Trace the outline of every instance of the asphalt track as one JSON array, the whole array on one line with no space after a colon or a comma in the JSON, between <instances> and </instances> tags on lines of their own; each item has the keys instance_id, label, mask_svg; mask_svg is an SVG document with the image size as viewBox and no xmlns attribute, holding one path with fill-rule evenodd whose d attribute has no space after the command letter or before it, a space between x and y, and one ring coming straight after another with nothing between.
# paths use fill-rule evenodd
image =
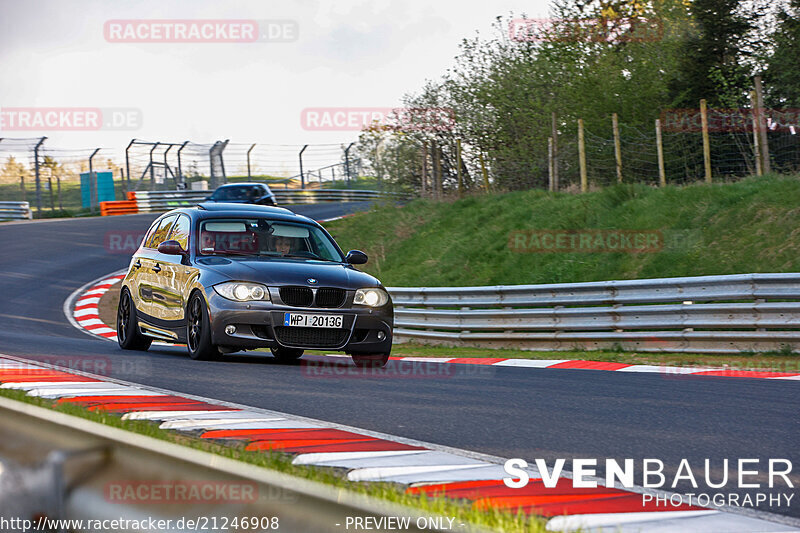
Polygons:
<instances>
[{"instance_id":1,"label":"asphalt track","mask_svg":"<svg viewBox=\"0 0 800 533\"><path fill-rule=\"evenodd\" d=\"M461 365L421 366L410 369L390 361L386 376L367 378L349 374L346 360L319 376L306 367L278 365L262 355L230 355L222 362L192 362L181 348L155 347L148 352L123 352L113 343L91 337L71 326L61 309L65 299L83 284L128 265L129 256L108 251L108 236L144 232L156 214L0 224L0 353L37 357L56 355L89 363L88 371L105 369L107 375L152 386L306 416L400 436L505 457L520 457L527 460L584 457L597 459L601 466L605 458L661 459L666 465L669 483L663 488L677 492L794 494L791 507L760 505L758 509L800 518L800 383L795 381L695 377L581 370L559 370ZM792 478L796 488L767 488L767 459L789 459L795 466ZM736 489L736 462L740 458L760 458L761 489ZM319 220L366 208L362 203L298 206L295 210ZM714 467L712 481L720 481L722 460L730 459L730 481L724 489L703 489L703 461L708 458ZM684 457L693 466L701 488L696 490L686 481L671 489L672 475ZM637 467L636 484L642 483Z\"/></svg>"}]
</instances>

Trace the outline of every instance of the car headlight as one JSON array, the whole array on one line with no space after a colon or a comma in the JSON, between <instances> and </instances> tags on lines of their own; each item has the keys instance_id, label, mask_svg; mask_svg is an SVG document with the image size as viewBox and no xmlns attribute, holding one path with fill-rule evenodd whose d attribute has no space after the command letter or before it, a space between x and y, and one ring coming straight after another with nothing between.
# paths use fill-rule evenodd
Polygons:
<instances>
[{"instance_id":1,"label":"car headlight","mask_svg":"<svg viewBox=\"0 0 800 533\"><path fill-rule=\"evenodd\" d=\"M267 287L263 285L255 283L237 282L225 282L214 286L214 290L220 295L228 299L241 302L248 301L270 301L269 293Z\"/></svg>"},{"instance_id":2,"label":"car headlight","mask_svg":"<svg viewBox=\"0 0 800 533\"><path fill-rule=\"evenodd\" d=\"M367 288L363 289L358 289L355 294L354 299L354 304L359 305L364 305L372 307L380 307L386 304L389 299L388 294L384 290L377 288Z\"/></svg>"}]
</instances>

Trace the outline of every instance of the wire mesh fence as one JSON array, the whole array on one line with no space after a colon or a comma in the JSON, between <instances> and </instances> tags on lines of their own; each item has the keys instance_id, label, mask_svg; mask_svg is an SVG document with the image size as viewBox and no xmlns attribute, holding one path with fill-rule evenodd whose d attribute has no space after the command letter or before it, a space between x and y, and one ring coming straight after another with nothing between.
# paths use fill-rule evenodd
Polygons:
<instances>
[{"instance_id":1,"label":"wire mesh fence","mask_svg":"<svg viewBox=\"0 0 800 533\"><path fill-rule=\"evenodd\" d=\"M800 124L787 126L771 121L768 115L765 127L766 147L769 157L769 168L758 169L757 153L764 148L757 145L753 125L707 131L707 142L701 129L689 128L661 127L660 140L663 162L659 159L659 137L656 124L649 128L620 122L615 136L611 118L584 130L585 169L588 189L600 188L620 182L629 183L683 185L704 181L728 182L766 171L788 174L800 172ZM515 158L485 156L485 167L495 190L549 189L555 180L558 190L577 192L581 190L581 158L577 120L561 123L553 151L545 146L536 146ZM473 170L473 175L480 175L477 149L464 151L465 166ZM445 191L455 189L457 181L449 168L443 172L442 180ZM481 180L472 180L476 189L482 186ZM708 160L705 154L706 141L708 145Z\"/></svg>"},{"instance_id":2,"label":"wire mesh fence","mask_svg":"<svg viewBox=\"0 0 800 533\"><path fill-rule=\"evenodd\" d=\"M232 143L221 141L210 143L147 141L134 139L122 150L101 148L67 149L50 146L46 138L0 138L0 201L28 201L40 217L87 213L97 210L99 200L124 200L128 191L176 189L212 190L225 183L250 180L266 182L280 189L305 188L347 188L365 170L362 161L348 151L351 145L329 144L289 145Z\"/></svg>"}]
</instances>

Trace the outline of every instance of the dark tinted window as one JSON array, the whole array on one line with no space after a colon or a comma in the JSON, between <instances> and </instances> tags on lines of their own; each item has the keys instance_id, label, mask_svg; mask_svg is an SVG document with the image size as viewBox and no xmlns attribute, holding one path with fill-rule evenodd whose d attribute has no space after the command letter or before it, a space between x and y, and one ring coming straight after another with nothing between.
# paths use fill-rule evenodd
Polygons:
<instances>
[{"instance_id":1,"label":"dark tinted window","mask_svg":"<svg viewBox=\"0 0 800 533\"><path fill-rule=\"evenodd\" d=\"M223 187L216 190L212 197L214 200L221 201L238 201L243 202L256 200L262 198L265 194L265 190L259 186L254 186L235 186Z\"/></svg>"}]
</instances>

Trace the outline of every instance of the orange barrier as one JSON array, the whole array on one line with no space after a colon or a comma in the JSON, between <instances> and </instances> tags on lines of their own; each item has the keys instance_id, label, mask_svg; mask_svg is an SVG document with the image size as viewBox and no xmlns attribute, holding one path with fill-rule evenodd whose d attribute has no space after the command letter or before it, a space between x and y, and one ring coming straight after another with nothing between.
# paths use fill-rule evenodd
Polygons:
<instances>
[{"instance_id":1,"label":"orange barrier","mask_svg":"<svg viewBox=\"0 0 800 533\"><path fill-rule=\"evenodd\" d=\"M125 201L108 201L100 202L100 210L102 216L111 216L127 214L133 214L138 213L138 206L136 200L127 200Z\"/></svg>"},{"instance_id":2,"label":"orange barrier","mask_svg":"<svg viewBox=\"0 0 800 533\"><path fill-rule=\"evenodd\" d=\"M136 191L129 191L125 194L127 195L127 200L131 201L135 201L136 199Z\"/></svg>"}]
</instances>

